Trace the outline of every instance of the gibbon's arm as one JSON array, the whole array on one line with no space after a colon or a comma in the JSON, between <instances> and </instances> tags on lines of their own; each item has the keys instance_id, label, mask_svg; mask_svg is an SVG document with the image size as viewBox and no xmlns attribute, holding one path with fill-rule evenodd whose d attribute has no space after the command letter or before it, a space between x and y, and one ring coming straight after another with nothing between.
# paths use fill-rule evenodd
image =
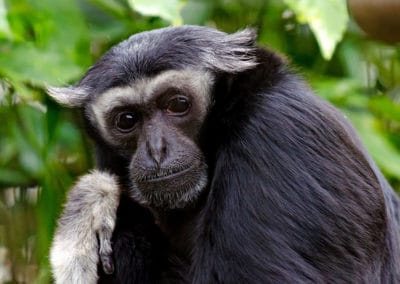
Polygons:
<instances>
[{"instance_id":1,"label":"gibbon's arm","mask_svg":"<svg viewBox=\"0 0 400 284\"><path fill-rule=\"evenodd\" d=\"M112 259L111 237L114 229L116 217L116 213L119 202L119 188L116 176L95 170L82 177L70 191L62 214L58 221L58 226L53 241L50 254L50 261L53 274L56 283L61 284L71 283L78 284L89 284L96 283L98 279L97 265L100 258L104 271L108 274L112 273L114 269Z\"/></svg>"}]
</instances>

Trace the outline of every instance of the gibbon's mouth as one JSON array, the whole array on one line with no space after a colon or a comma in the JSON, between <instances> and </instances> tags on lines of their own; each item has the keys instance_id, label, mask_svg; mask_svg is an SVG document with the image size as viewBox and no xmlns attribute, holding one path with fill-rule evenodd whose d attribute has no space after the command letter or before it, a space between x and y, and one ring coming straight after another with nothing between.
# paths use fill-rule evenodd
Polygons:
<instances>
[{"instance_id":1,"label":"gibbon's mouth","mask_svg":"<svg viewBox=\"0 0 400 284\"><path fill-rule=\"evenodd\" d=\"M191 171L197 167L195 166L189 166L191 167L175 169L170 169L162 170L151 175L144 176L140 181L143 182L150 182L148 183L155 182L159 182L177 178Z\"/></svg>"}]
</instances>

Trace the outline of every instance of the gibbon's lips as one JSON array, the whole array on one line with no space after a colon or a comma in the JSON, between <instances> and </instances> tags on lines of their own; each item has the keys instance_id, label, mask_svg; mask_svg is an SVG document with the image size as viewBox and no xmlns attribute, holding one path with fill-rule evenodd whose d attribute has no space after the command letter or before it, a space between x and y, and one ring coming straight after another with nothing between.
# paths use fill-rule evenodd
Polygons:
<instances>
[{"instance_id":1,"label":"gibbon's lips","mask_svg":"<svg viewBox=\"0 0 400 284\"><path fill-rule=\"evenodd\" d=\"M188 173L196 168L196 166L189 166L185 168L173 169L163 169L153 174L147 175L141 179L141 182L146 182L150 183L155 182L159 182L166 181L177 178Z\"/></svg>"}]
</instances>

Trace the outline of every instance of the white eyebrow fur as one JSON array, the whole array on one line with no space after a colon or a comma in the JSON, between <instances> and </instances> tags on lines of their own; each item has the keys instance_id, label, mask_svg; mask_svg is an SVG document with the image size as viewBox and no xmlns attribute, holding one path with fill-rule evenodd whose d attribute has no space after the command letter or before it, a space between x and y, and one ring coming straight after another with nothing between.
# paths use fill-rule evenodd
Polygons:
<instances>
[{"instance_id":1,"label":"white eyebrow fur","mask_svg":"<svg viewBox=\"0 0 400 284\"><path fill-rule=\"evenodd\" d=\"M202 70L169 70L151 78L143 78L136 80L131 86L111 88L97 97L91 106L91 110L94 116L90 115L92 122L96 123L104 136L111 144L113 140L109 135L106 129L105 114L117 107L127 105L135 105L148 103L155 95L160 87L167 85L179 89L190 89L195 96L199 104L204 107L201 108L202 111L199 115L201 120L205 117L210 101L211 88L213 84L213 77L209 72Z\"/></svg>"}]
</instances>

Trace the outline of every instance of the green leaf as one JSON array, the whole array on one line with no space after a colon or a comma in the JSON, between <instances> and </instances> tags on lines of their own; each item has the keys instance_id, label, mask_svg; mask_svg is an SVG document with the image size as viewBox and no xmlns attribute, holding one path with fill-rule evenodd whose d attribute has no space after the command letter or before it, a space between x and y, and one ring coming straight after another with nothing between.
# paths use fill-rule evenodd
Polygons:
<instances>
[{"instance_id":1,"label":"green leaf","mask_svg":"<svg viewBox=\"0 0 400 284\"><path fill-rule=\"evenodd\" d=\"M308 23L312 31L313 32L320 47L323 57L327 60L331 59L336 46L342 38L347 26L348 18L348 14L345 0L284 0L285 3L296 13L297 19L300 23Z\"/></svg>"},{"instance_id":2,"label":"green leaf","mask_svg":"<svg viewBox=\"0 0 400 284\"><path fill-rule=\"evenodd\" d=\"M38 49L31 43L19 43L15 44L12 44L0 54L0 72L15 81L20 82L29 82L38 85L43 85L45 82L51 84L64 84L76 78L83 73L84 69L62 53L61 48L57 50L56 48L45 50Z\"/></svg>"},{"instance_id":3,"label":"green leaf","mask_svg":"<svg viewBox=\"0 0 400 284\"><path fill-rule=\"evenodd\" d=\"M391 100L389 97L385 96L381 96L375 98L370 101L370 108L375 112L379 114L379 116L386 120L397 122L399 125L400 121L400 105Z\"/></svg>"},{"instance_id":4,"label":"green leaf","mask_svg":"<svg viewBox=\"0 0 400 284\"><path fill-rule=\"evenodd\" d=\"M365 112L349 111L344 111L354 124L363 142L373 158L384 173L388 174L399 179L400 179L400 153L385 134L377 129L378 120L369 113Z\"/></svg>"},{"instance_id":5,"label":"green leaf","mask_svg":"<svg viewBox=\"0 0 400 284\"><path fill-rule=\"evenodd\" d=\"M33 1L9 0L10 6L7 16L16 39L2 42L0 53L0 74L18 83L26 82L41 86L45 82L51 84L64 84L77 79L91 62L89 46L89 32L77 0L65 1L55 1L49 0Z\"/></svg>"},{"instance_id":6,"label":"green leaf","mask_svg":"<svg viewBox=\"0 0 400 284\"><path fill-rule=\"evenodd\" d=\"M133 9L143 15L148 16L157 16L168 21L174 25L180 25L184 22L180 13L186 2L182 0L154 0L150 1L146 0L128 0L128 2Z\"/></svg>"},{"instance_id":7,"label":"green leaf","mask_svg":"<svg viewBox=\"0 0 400 284\"><path fill-rule=\"evenodd\" d=\"M11 37L11 31L8 23L7 16L7 11L4 0L0 0L0 36L2 35L6 37Z\"/></svg>"},{"instance_id":8,"label":"green leaf","mask_svg":"<svg viewBox=\"0 0 400 284\"><path fill-rule=\"evenodd\" d=\"M206 23L207 19L209 19L212 7L212 2L208 1L188 0L181 12L182 17L185 24L192 25L203 25Z\"/></svg>"},{"instance_id":9,"label":"green leaf","mask_svg":"<svg viewBox=\"0 0 400 284\"><path fill-rule=\"evenodd\" d=\"M5 185L14 186L20 186L26 184L30 181L29 177L27 177L26 173L25 173L21 171L4 168L0 168L0 185L7 184Z\"/></svg>"}]
</instances>

